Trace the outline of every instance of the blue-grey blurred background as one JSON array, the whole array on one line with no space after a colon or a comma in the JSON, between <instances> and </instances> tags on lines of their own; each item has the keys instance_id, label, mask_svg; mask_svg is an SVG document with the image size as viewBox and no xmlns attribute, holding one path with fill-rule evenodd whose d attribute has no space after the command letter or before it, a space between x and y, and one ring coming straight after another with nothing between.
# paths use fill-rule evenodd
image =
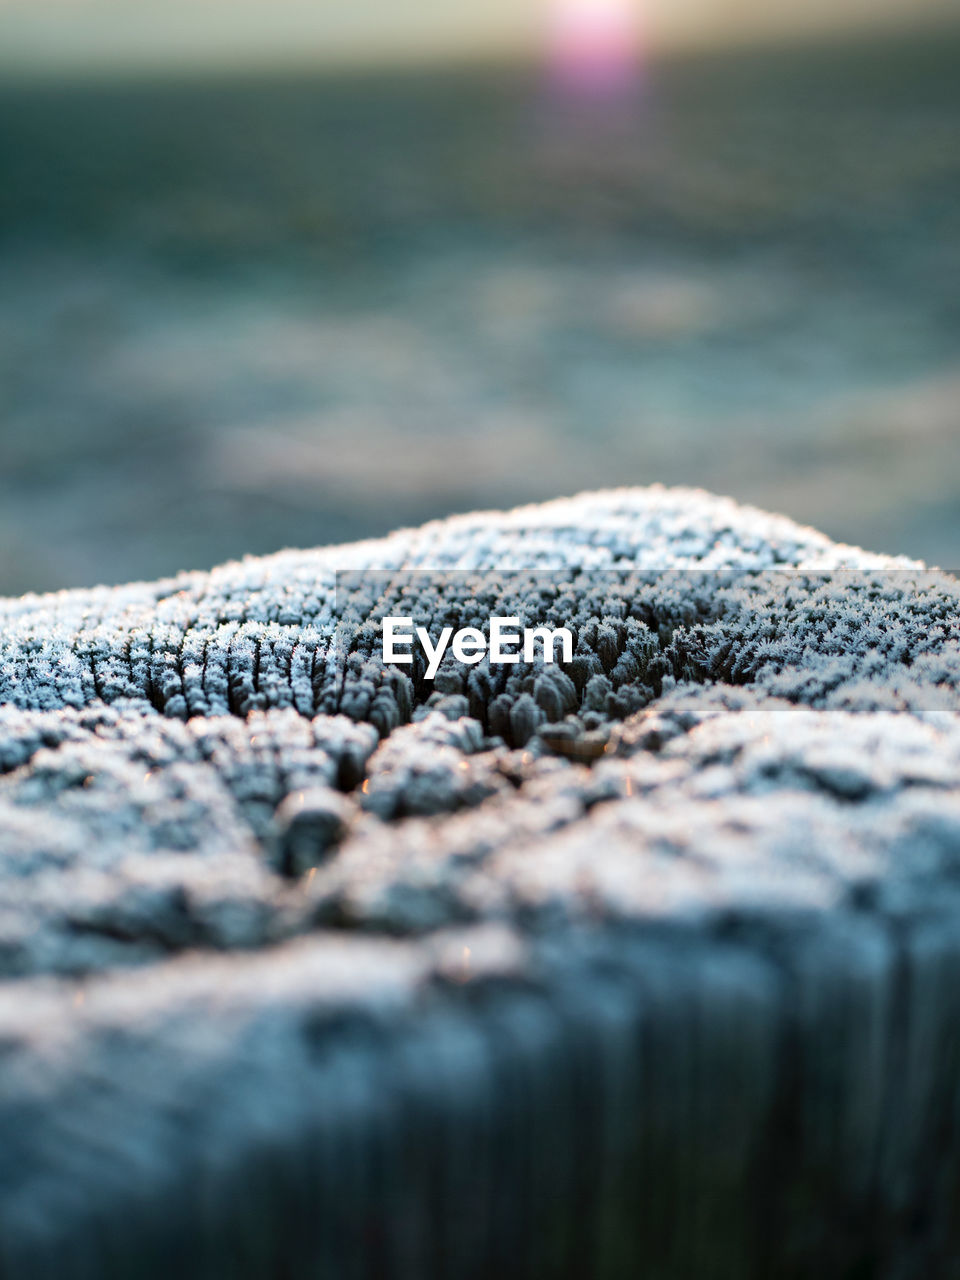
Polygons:
<instances>
[{"instance_id":1,"label":"blue-grey blurred background","mask_svg":"<svg viewBox=\"0 0 960 1280\"><path fill-rule=\"evenodd\" d=\"M491 0L475 7L431 0L46 0L0 0L0 593L155 576L253 552L360 537L462 508L541 499L591 486L659 481L706 486L813 523L838 538L960 565L960 41L956 0L647 0Z\"/></svg>"}]
</instances>

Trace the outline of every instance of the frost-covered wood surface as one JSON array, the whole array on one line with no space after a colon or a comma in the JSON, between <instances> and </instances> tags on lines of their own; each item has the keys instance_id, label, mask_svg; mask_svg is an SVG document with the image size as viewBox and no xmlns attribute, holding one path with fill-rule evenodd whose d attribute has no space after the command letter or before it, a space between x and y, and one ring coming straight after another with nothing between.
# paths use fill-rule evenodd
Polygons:
<instances>
[{"instance_id":1,"label":"frost-covered wood surface","mask_svg":"<svg viewBox=\"0 0 960 1280\"><path fill-rule=\"evenodd\" d=\"M952 577L843 546L786 521L693 491L650 489L596 494L513 512L455 518L376 542L251 560L169 581L0 602L0 1277L138 1277L584 1277L951 1276L959 1273L960 889L960 587ZM570 671L444 667L434 688L378 666L370 629L352 632L352 658L336 662L335 570L381 570L378 605L416 593L427 615L505 612L546 583L578 638ZM537 569L503 581L502 597L471 603L455 570Z\"/></svg>"}]
</instances>

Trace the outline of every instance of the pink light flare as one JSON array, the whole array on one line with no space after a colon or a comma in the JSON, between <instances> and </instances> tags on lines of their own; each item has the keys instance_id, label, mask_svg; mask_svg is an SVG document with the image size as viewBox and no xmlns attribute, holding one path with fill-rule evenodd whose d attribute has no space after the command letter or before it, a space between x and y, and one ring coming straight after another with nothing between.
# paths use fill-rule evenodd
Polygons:
<instances>
[{"instance_id":1,"label":"pink light flare","mask_svg":"<svg viewBox=\"0 0 960 1280\"><path fill-rule=\"evenodd\" d=\"M640 36L637 0L548 0L547 23L547 53L550 78L557 86L575 93L599 97L614 96L634 85L640 69Z\"/></svg>"}]
</instances>

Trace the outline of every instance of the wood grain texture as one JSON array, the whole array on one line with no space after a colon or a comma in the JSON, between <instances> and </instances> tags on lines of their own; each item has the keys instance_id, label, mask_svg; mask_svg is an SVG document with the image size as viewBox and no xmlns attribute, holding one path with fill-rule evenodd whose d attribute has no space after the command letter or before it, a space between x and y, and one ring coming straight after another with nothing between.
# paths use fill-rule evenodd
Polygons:
<instances>
[{"instance_id":1,"label":"wood grain texture","mask_svg":"<svg viewBox=\"0 0 960 1280\"><path fill-rule=\"evenodd\" d=\"M812 531L695 491L648 489L595 494L516 512L455 518L373 543L252 560L166 582L0 602L0 1277L399 1277L923 1277L957 1275L960 946L960 661L956 581L916 565L837 546ZM523 569L485 583L497 607L542 597L575 620L578 647L569 671L443 668L434 686L383 669L368 624L384 603L416 593L425 617L473 618L464 572ZM373 586L370 610L357 612L337 569Z\"/></svg>"}]
</instances>

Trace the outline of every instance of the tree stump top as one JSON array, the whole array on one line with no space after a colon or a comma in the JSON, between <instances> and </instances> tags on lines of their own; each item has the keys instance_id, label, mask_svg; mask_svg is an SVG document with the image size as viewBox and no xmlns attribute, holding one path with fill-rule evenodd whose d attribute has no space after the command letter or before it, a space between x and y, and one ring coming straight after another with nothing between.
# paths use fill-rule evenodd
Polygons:
<instances>
[{"instance_id":1,"label":"tree stump top","mask_svg":"<svg viewBox=\"0 0 960 1280\"><path fill-rule=\"evenodd\" d=\"M338 1277L753 1276L947 1274L953 1256L960 965L960 583L917 564L837 545L812 530L697 491L655 489L606 492L510 512L457 517L375 542L247 560L161 582L0 601L0 1276L329 1275ZM572 619L578 644L572 664L402 673L378 661L376 618L404 603L433 624L537 607Z\"/></svg>"}]
</instances>

